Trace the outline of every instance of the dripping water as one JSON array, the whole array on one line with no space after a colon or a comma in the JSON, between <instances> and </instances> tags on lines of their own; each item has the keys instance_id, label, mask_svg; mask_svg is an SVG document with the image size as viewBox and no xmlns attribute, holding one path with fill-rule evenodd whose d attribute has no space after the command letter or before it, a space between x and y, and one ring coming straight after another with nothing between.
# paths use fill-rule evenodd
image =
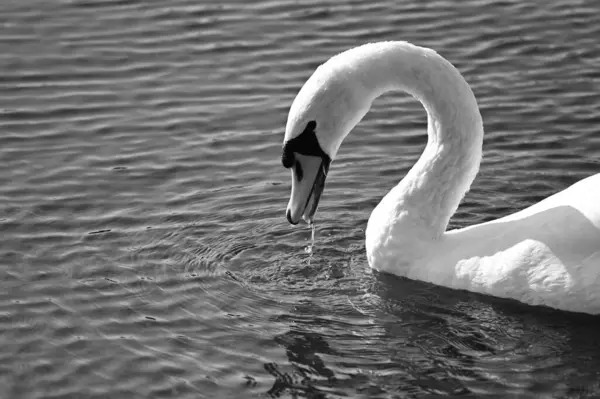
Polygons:
<instances>
[{"instance_id":1,"label":"dripping water","mask_svg":"<svg viewBox=\"0 0 600 399\"><path fill-rule=\"evenodd\" d=\"M309 253L309 258L312 257L314 244L315 240L315 224L316 223L312 222L308 225L311 229L311 241L309 245L305 248L305 251L308 255Z\"/></svg>"}]
</instances>

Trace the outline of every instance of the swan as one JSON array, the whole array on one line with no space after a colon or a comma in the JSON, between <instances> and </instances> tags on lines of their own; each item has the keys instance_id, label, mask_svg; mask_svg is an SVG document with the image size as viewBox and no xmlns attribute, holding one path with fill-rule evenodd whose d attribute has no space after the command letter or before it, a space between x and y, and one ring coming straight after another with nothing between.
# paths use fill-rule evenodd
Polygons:
<instances>
[{"instance_id":1,"label":"swan","mask_svg":"<svg viewBox=\"0 0 600 399\"><path fill-rule=\"evenodd\" d=\"M517 300L530 305L541 305L566 311L600 314L600 174L590 176L528 208L496 220L446 232L447 224L477 174L482 156L483 122L474 94L458 70L448 61L433 50L404 42L379 42L361 45L334 56L318 68L300 89L289 110L281 159L284 167L291 169L292 187L285 218L293 225L303 219L309 223L313 221L329 168L343 140L369 110L374 99L391 90L403 90L421 102L427 114L427 143L421 156L405 176L381 201L372 212L366 228L366 252L369 265L375 270L452 288Z\"/></svg>"}]
</instances>

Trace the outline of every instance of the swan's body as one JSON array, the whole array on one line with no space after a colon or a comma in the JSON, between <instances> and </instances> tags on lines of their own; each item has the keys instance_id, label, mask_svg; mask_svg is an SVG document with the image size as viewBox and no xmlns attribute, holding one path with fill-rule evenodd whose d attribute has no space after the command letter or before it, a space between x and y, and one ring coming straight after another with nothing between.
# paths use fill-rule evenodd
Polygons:
<instances>
[{"instance_id":1,"label":"swan's body","mask_svg":"<svg viewBox=\"0 0 600 399\"><path fill-rule=\"evenodd\" d=\"M334 158L343 139L368 111L374 99L389 90L404 90L422 102L428 114L428 143L421 157L400 183L386 195L372 213L366 231L366 247L369 264L373 269L449 287L514 299L533 305L544 305L564 310L600 314L600 174L589 177L527 209L494 221L446 232L448 222L475 178L481 160L483 125L475 97L463 77L450 63L433 51L403 42L387 42L366 45L352 49L332 58L318 69L302 88L291 107L286 130L284 149L284 166L293 168L293 184L287 219L296 224L302 215L309 220L313 217L330 160Z\"/></svg>"}]
</instances>

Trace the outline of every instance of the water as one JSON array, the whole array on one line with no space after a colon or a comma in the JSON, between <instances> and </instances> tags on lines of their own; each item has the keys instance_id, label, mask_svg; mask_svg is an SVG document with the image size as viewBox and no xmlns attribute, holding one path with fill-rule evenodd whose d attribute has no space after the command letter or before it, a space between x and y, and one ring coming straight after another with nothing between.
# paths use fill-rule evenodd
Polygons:
<instances>
[{"instance_id":1,"label":"water","mask_svg":"<svg viewBox=\"0 0 600 399\"><path fill-rule=\"evenodd\" d=\"M0 398L244 398L255 397L358 398L409 398L437 396L578 398L600 396L600 350L595 317L563 313L373 273L367 268L363 233L371 210L416 160L424 144L425 115L417 102L400 93L377 99L371 112L347 140L331 168L317 217L313 248L310 228L289 226L284 218L291 179L279 160L288 106L315 67L337 52L367 41L401 39L434 48L460 68L478 98L486 129L482 169L450 227L458 227L493 219L519 210L600 170L600 41L600 3L594 0L506 1L224 1L52 1L4 2L0 7L0 273Z\"/></svg>"},{"instance_id":2,"label":"water","mask_svg":"<svg viewBox=\"0 0 600 399\"><path fill-rule=\"evenodd\" d=\"M310 223L311 234L311 238L310 242L305 249L305 252L311 255L312 255L314 246L315 244L315 237L316 227L315 223Z\"/></svg>"}]
</instances>

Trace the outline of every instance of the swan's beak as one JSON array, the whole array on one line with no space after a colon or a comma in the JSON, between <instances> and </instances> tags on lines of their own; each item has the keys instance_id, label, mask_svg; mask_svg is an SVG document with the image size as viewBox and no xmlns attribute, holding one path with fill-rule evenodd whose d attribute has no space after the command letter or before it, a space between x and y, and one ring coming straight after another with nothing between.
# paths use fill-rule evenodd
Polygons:
<instances>
[{"instance_id":1,"label":"swan's beak","mask_svg":"<svg viewBox=\"0 0 600 399\"><path fill-rule=\"evenodd\" d=\"M287 219L291 224L298 224L301 218L306 222L312 224L318 205L320 197L323 191L328 170L329 163L321 157L298 154L295 153L295 165L291 168L292 172L292 190L286 213Z\"/></svg>"}]
</instances>

